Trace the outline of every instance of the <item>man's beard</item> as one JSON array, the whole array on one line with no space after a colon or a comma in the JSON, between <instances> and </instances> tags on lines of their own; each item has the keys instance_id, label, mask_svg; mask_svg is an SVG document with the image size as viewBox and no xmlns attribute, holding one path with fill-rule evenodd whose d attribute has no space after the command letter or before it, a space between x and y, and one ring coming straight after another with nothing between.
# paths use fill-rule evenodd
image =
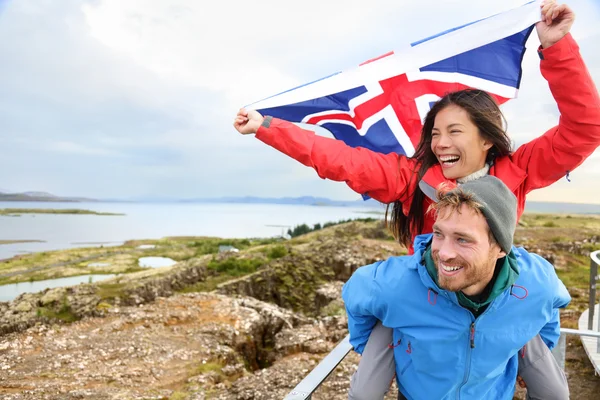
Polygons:
<instances>
[{"instance_id":1,"label":"man's beard","mask_svg":"<svg viewBox=\"0 0 600 400\"><path fill-rule=\"evenodd\" d=\"M456 276L446 276L440 273L440 260L437 252L432 252L432 256L438 273L438 286L442 289L453 292L461 291L486 279L489 274L488 265L477 265L477 266L470 264L460 257L457 257L450 260L446 260L445 264L449 264L455 266L461 266L462 268ZM488 263L492 261L489 259Z\"/></svg>"}]
</instances>

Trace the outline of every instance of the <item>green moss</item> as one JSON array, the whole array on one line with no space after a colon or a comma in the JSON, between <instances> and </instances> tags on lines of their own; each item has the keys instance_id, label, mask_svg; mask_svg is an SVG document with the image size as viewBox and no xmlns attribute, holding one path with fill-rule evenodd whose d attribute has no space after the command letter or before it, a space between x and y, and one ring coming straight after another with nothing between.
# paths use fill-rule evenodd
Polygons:
<instances>
[{"instance_id":1,"label":"green moss","mask_svg":"<svg viewBox=\"0 0 600 400\"><path fill-rule=\"evenodd\" d=\"M230 257L223 260L212 260L208 263L207 268L221 274L225 274L234 277L245 275L255 272L259 267L263 265L263 260L257 259L238 258L234 257Z\"/></svg>"},{"instance_id":2,"label":"green moss","mask_svg":"<svg viewBox=\"0 0 600 400\"><path fill-rule=\"evenodd\" d=\"M62 299L61 308L57 311L45 307L41 307L37 309L37 316L52 319L54 319L69 323L81 319L73 313L66 297L66 296Z\"/></svg>"},{"instance_id":3,"label":"green moss","mask_svg":"<svg viewBox=\"0 0 600 400\"><path fill-rule=\"evenodd\" d=\"M345 308L343 303L340 299L340 301L333 301L326 306L322 308L321 313L322 315L329 316L341 316L345 315Z\"/></svg>"},{"instance_id":4,"label":"green moss","mask_svg":"<svg viewBox=\"0 0 600 400\"><path fill-rule=\"evenodd\" d=\"M101 283L97 285L97 290L96 294L102 299L113 299L119 297L123 297L125 294L125 285L121 283L107 284L109 283Z\"/></svg>"},{"instance_id":5,"label":"green moss","mask_svg":"<svg viewBox=\"0 0 600 400\"><path fill-rule=\"evenodd\" d=\"M169 400L185 400L189 395L189 394L184 392L178 391L175 392L170 395Z\"/></svg>"},{"instance_id":6,"label":"green moss","mask_svg":"<svg viewBox=\"0 0 600 400\"><path fill-rule=\"evenodd\" d=\"M287 255L288 254L288 250L285 246L281 245L277 245L270 248L269 249L267 253L267 257L270 259L276 259L281 258Z\"/></svg>"},{"instance_id":7,"label":"green moss","mask_svg":"<svg viewBox=\"0 0 600 400\"><path fill-rule=\"evenodd\" d=\"M99 310L107 310L113 307L112 306L112 305L108 303L104 302L101 302L95 307Z\"/></svg>"},{"instance_id":8,"label":"green moss","mask_svg":"<svg viewBox=\"0 0 600 400\"><path fill-rule=\"evenodd\" d=\"M566 265L566 268L557 271L558 276L563 282L567 288L577 287L578 288L586 288L589 286L590 272L589 268L590 264L589 257L569 254L564 256L568 257Z\"/></svg>"},{"instance_id":9,"label":"green moss","mask_svg":"<svg viewBox=\"0 0 600 400\"><path fill-rule=\"evenodd\" d=\"M232 246L240 250L244 250L252 247L280 242L283 239L277 238L255 239L232 239L210 238L204 238L196 240L187 243L187 245L193 248L195 257L208 254L217 254L219 251L219 246Z\"/></svg>"},{"instance_id":10,"label":"green moss","mask_svg":"<svg viewBox=\"0 0 600 400\"><path fill-rule=\"evenodd\" d=\"M217 362L205 362L207 363L202 363L197 366L195 370L195 374L198 375L211 372L215 372L221 374L222 374L222 368L225 366L221 363Z\"/></svg>"},{"instance_id":11,"label":"green moss","mask_svg":"<svg viewBox=\"0 0 600 400\"><path fill-rule=\"evenodd\" d=\"M218 275L220 276L208 277L205 281L194 283L196 284L184 287L176 292L183 293L206 292L212 291L216 289L218 285L222 283L232 279L232 277L227 275Z\"/></svg>"}]
</instances>

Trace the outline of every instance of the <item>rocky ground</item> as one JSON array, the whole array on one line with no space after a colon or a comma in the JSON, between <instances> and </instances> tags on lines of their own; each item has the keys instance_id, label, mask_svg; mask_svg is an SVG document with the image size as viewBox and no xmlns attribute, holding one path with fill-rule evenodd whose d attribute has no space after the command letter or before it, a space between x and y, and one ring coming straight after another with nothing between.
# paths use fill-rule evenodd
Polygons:
<instances>
[{"instance_id":1,"label":"rocky ground","mask_svg":"<svg viewBox=\"0 0 600 400\"><path fill-rule=\"evenodd\" d=\"M403 252L403 248L388 239L384 229L376 223L352 223L309 234L287 242L283 252L280 244L253 247L236 254L195 256L166 269L137 272L100 285L83 285L21 296L12 303L0 303L0 393L3 399L21 400L28 399L236 399L255 400L282 399L347 334L346 321L339 293L342 284L357 267ZM587 248L598 246L597 231L577 228L577 232L569 232L564 226L542 227L545 222L532 219L518 230L518 241L554 258L558 269L572 284L568 286L574 298L573 307L563 317L563 324L572 327L587 300L585 286L578 286L580 279L578 256L585 260ZM594 375L579 342L570 339L566 362L573 399L593 399L600 388L600 379ZM359 359L352 352L316 392L312 399L346 399L349 379ZM560 230L560 235L575 235L569 243L551 240L549 229ZM550 236L542 242L533 239L544 234ZM253 268L253 260L261 260L260 267ZM396 398L393 388L387 398Z\"/></svg>"}]
</instances>

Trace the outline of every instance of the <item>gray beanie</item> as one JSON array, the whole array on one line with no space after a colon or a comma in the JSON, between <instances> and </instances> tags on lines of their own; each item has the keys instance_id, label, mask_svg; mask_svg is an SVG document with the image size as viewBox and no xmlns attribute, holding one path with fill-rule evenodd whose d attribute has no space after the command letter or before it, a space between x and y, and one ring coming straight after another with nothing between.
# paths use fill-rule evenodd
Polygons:
<instances>
[{"instance_id":1,"label":"gray beanie","mask_svg":"<svg viewBox=\"0 0 600 400\"><path fill-rule=\"evenodd\" d=\"M487 175L480 178L461 184L458 188L451 191L458 190L472 194L477 202L481 203L483 207L481 210L486 219L490 229L501 249L508 254L512 247L517 220L517 198L501 180L491 175Z\"/></svg>"}]
</instances>

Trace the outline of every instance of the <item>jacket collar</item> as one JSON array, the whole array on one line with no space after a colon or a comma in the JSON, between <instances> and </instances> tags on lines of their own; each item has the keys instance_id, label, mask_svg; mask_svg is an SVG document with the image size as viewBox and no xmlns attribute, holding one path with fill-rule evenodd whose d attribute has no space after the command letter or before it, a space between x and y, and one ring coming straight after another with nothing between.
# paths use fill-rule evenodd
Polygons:
<instances>
[{"instance_id":1,"label":"jacket collar","mask_svg":"<svg viewBox=\"0 0 600 400\"><path fill-rule=\"evenodd\" d=\"M528 175L525 171L512 162L511 157L501 157L495 160L494 164L490 167L489 174L497 177L503 181L514 194ZM427 197L434 201L437 201L435 194L437 188L440 184L445 182L451 185L457 185L456 180L448 179L444 177L441 165L437 164L428 169L422 179L419 183L419 187Z\"/></svg>"},{"instance_id":2,"label":"jacket collar","mask_svg":"<svg viewBox=\"0 0 600 400\"><path fill-rule=\"evenodd\" d=\"M409 264L412 267L416 268L422 282L426 288L435 292L435 295L441 295L447 298L456 305L464 308L459 301L456 293L445 290L440 288L431 276L423 260L425 252L432 240L433 234L423 234L416 237L413 243L414 253L412 256L414 261ZM512 289L512 281L511 284L500 293L488 306L488 310L492 310L495 309L506 301ZM518 259L520 256L513 245L511 252L513 254L515 267L518 271Z\"/></svg>"}]
</instances>

